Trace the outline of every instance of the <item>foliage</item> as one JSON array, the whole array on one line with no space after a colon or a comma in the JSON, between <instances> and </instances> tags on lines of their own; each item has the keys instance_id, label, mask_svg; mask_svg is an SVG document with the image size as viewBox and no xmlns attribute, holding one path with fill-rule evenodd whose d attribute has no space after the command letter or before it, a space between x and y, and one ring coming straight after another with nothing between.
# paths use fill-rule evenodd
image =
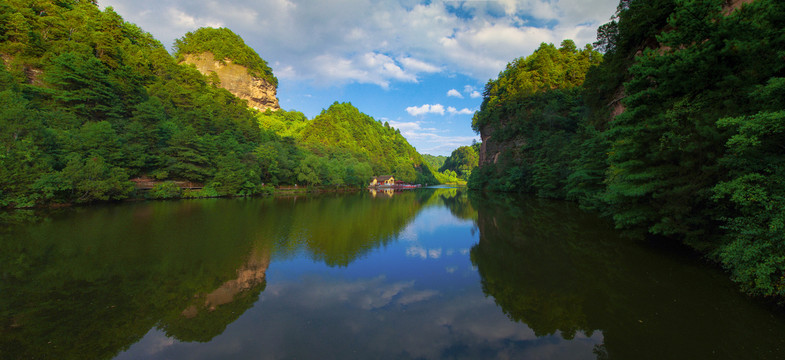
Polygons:
<instances>
[{"instance_id":1,"label":"foliage","mask_svg":"<svg viewBox=\"0 0 785 360\"><path fill-rule=\"evenodd\" d=\"M182 196L182 190L175 182L167 181L154 185L147 195L148 197L154 199L169 199L178 198Z\"/></svg>"},{"instance_id":2,"label":"foliage","mask_svg":"<svg viewBox=\"0 0 785 360\"><path fill-rule=\"evenodd\" d=\"M362 113L350 103L340 103L336 102L317 116L307 124L298 136L303 145L316 154L325 155L329 158L344 158L349 155L359 162L369 162L374 175L389 174L393 175L396 179L408 182L417 182L433 184L436 180L420 154L405 139L398 130L385 126L371 117Z\"/></svg>"},{"instance_id":3,"label":"foliage","mask_svg":"<svg viewBox=\"0 0 785 360\"><path fill-rule=\"evenodd\" d=\"M223 62L227 59L231 59L233 63L247 67L249 72L253 76L264 79L270 83L277 86L278 82L271 69L266 62L253 49L246 45L242 38L227 28L212 28L204 27L187 33L181 38L174 41L175 54L181 61L184 54L201 54L209 51L213 54L216 61Z\"/></svg>"},{"instance_id":4,"label":"foliage","mask_svg":"<svg viewBox=\"0 0 785 360\"><path fill-rule=\"evenodd\" d=\"M435 169L439 169L444 163L444 162L447 158L447 156L440 155L436 156L428 154L421 154L423 158L423 159L430 168Z\"/></svg>"},{"instance_id":5,"label":"foliage","mask_svg":"<svg viewBox=\"0 0 785 360\"><path fill-rule=\"evenodd\" d=\"M493 133L492 140L507 146L495 163L474 171L469 182L469 187L535 193L539 196L574 199L586 208L598 209L613 219L617 227L639 236L654 235L680 239L722 263L749 293L783 298L785 294L785 238L781 235L785 218L780 205L785 198L783 143L785 77L785 4L777 1L757 0L730 12L724 0L665 0L643 1L622 0L613 21L599 28L597 47L606 52L602 64L587 71L584 86L561 81L565 67L525 66L547 54L555 54L553 47L542 46L530 57L513 61L497 80L489 81L481 111L474 116L473 129Z\"/></svg>"},{"instance_id":6,"label":"foliage","mask_svg":"<svg viewBox=\"0 0 785 360\"><path fill-rule=\"evenodd\" d=\"M558 89L570 89L582 85L588 69L600 63L603 56L589 45L579 51L572 40L564 40L558 49L552 44L543 44L532 54L527 57L515 59L507 65L506 69L500 73L496 80L491 80L486 84L483 96L483 101L479 112L475 113L472 122L472 128L477 131L487 124L500 125L508 121L510 106L520 100L528 98L537 94Z\"/></svg>"},{"instance_id":7,"label":"foliage","mask_svg":"<svg viewBox=\"0 0 785 360\"><path fill-rule=\"evenodd\" d=\"M471 146L462 146L453 151L450 156L446 158L443 164L439 169L440 172L451 171L458 177L464 180L468 179L474 169L478 166L479 156L479 150L480 144L476 143Z\"/></svg>"},{"instance_id":8,"label":"foliage","mask_svg":"<svg viewBox=\"0 0 785 360\"><path fill-rule=\"evenodd\" d=\"M212 85L209 79L192 67L179 65L158 41L108 8L101 11L94 2L72 1L59 2L12 0L3 2L0 49L4 61L0 65L0 185L0 207L29 207L54 202L70 203L124 199L134 194L128 179L143 176L163 181L190 181L207 185L202 191L185 191L182 197L246 196L270 193L268 185L296 184L309 166L316 173L306 182L326 186L362 186L375 174L392 173L406 179L437 182L420 157L398 132L382 125L349 105L336 105L313 121L296 111L259 112L247 108L246 103L225 90ZM200 29L177 40L179 54L209 50L275 79L264 61L228 29ZM152 197L174 197L174 189L163 188ZM334 127L340 131L320 132ZM357 138L348 143L346 135Z\"/></svg>"},{"instance_id":9,"label":"foliage","mask_svg":"<svg viewBox=\"0 0 785 360\"><path fill-rule=\"evenodd\" d=\"M785 209L782 205L785 201L785 158L782 154L785 141L785 105L783 93L785 89L785 78L772 78L769 82L752 93L750 100L762 105L762 110L754 115L720 119L717 124L722 128L732 128L734 135L725 143L728 151L720 161L724 168L730 171L728 180L718 183L713 189L713 199L728 208L721 217L727 234L725 244L717 250L719 258L746 290L758 294L781 297L785 296Z\"/></svg>"}]
</instances>

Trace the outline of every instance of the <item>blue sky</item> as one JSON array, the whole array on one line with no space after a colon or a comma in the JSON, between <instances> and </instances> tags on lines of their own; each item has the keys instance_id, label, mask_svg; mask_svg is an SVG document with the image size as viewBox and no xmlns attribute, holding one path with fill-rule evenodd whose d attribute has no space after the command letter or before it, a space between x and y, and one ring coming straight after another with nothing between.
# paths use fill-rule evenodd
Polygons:
<instances>
[{"instance_id":1,"label":"blue sky","mask_svg":"<svg viewBox=\"0 0 785 360\"><path fill-rule=\"evenodd\" d=\"M468 145L480 136L471 131L471 117L481 104L481 93L486 82L497 75L513 59L531 54L542 42L558 44L564 39L572 39L580 46L594 41L597 27L610 19L619 0L469 0L465 1L363 0L98 0L102 8L110 6L128 21L133 22L152 34L170 49L173 41L188 32L205 26L230 28L238 34L268 62L279 80L278 95L282 109L300 111L312 118L335 101L350 102L363 112L398 129L421 154L446 155L459 146Z\"/></svg>"}]
</instances>

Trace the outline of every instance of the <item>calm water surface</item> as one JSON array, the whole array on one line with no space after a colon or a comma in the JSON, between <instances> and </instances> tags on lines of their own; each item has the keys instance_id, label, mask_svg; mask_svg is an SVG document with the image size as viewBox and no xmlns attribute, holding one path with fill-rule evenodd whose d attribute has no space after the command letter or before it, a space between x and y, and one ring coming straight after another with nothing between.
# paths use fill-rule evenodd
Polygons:
<instances>
[{"instance_id":1,"label":"calm water surface","mask_svg":"<svg viewBox=\"0 0 785 360\"><path fill-rule=\"evenodd\" d=\"M785 313L741 296L725 275L678 248L636 243L622 237L606 222L567 203L525 198L469 195L462 189L424 189L406 192L255 199L222 199L130 203L60 210L44 214L27 212L4 213L0 227L0 359L442 359L520 358L543 359L785 359Z\"/></svg>"}]
</instances>

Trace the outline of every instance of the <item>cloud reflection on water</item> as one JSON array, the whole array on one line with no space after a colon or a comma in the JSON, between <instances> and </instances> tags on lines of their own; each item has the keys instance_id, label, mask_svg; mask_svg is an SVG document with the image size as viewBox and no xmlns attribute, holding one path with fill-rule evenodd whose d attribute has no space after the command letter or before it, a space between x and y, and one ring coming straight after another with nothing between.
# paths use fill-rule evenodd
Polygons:
<instances>
[{"instance_id":1,"label":"cloud reflection on water","mask_svg":"<svg viewBox=\"0 0 785 360\"><path fill-rule=\"evenodd\" d=\"M418 287L416 281L393 281L384 276L356 279L347 279L310 274L296 281L270 284L258 303L209 345L188 344L175 342L159 348L159 352L148 355L152 358L185 358L196 359L229 357L274 359L285 358L310 358L315 354L321 354L319 358L364 358L373 354L372 358L483 358L490 354L503 358L553 358L566 353L593 359L592 348L603 341L601 332L597 331L590 338L580 333L571 341L564 341L558 336L536 337L533 331L523 324L512 322L501 312L491 299L473 291L467 293L452 291L448 293ZM161 335L147 334L162 344Z\"/></svg>"}]
</instances>

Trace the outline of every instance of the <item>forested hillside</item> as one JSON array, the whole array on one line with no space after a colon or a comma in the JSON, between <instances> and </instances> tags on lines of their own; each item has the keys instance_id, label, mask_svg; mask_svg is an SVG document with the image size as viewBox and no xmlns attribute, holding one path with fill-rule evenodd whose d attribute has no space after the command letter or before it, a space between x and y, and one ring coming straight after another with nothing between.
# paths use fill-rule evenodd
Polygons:
<instances>
[{"instance_id":1,"label":"forested hillside","mask_svg":"<svg viewBox=\"0 0 785 360\"><path fill-rule=\"evenodd\" d=\"M527 59L513 61L498 79L487 83L482 109L475 115L474 128L483 134L484 148L491 150L481 155L481 168L473 173L470 186L495 190L533 192L542 196L577 200L584 207L600 210L632 235L678 238L723 264L748 293L785 299L785 173L785 31L785 3L774 0L726 3L722 0L687 1L665 0L622 0L613 21L599 28L597 47L605 52L603 62L587 71L584 83L566 81L574 74L569 67L520 66L554 50L545 45Z\"/></svg>"},{"instance_id":2,"label":"forested hillside","mask_svg":"<svg viewBox=\"0 0 785 360\"><path fill-rule=\"evenodd\" d=\"M481 110L474 115L472 126L475 131L481 132L483 141L479 162L482 167L472 176L471 186L504 191L534 192L545 197L565 197L570 163L581 152L574 145L588 131L582 123L587 111L581 96L580 86L590 68L599 64L603 56L590 46L578 51L572 40L564 40L558 48L551 44L543 44L530 56L517 59L510 63L497 79L489 81L486 86Z\"/></svg>"},{"instance_id":3,"label":"forested hillside","mask_svg":"<svg viewBox=\"0 0 785 360\"><path fill-rule=\"evenodd\" d=\"M424 184L435 184L436 180L420 154L408 143L398 130L383 124L360 111L349 103L336 103L309 121L302 113L279 111L274 112L268 111L259 115L260 123L264 128L290 137L310 153L304 159L303 166L314 167L313 171L304 170L305 176L297 177L300 181L310 184L319 184L323 182L333 185L340 185L344 183L365 182L373 175L390 174L399 180Z\"/></svg>"},{"instance_id":4,"label":"forested hillside","mask_svg":"<svg viewBox=\"0 0 785 360\"><path fill-rule=\"evenodd\" d=\"M0 3L0 190L0 207L25 207L53 203L81 203L139 196L130 178L142 178L160 182L147 196L158 197L252 195L271 191L264 184L365 185L371 175L387 172L408 179L430 179L417 152L394 130L385 128L349 105L334 106L312 122L295 112L279 112L272 117L292 118L291 127L262 127L268 116L248 108L247 103L217 85L215 80L200 73L192 66L180 65L161 43L136 26L123 20L111 7L101 11L93 1L59 1L8 0ZM228 29L193 32L175 42L179 54L191 51L208 51L248 67L249 72L278 83L265 61ZM328 128L331 121L352 122L346 129L369 137L362 141L379 142L384 148L359 143L345 148L326 134L324 147L317 147L318 130L299 142L300 131L318 125ZM205 186L201 191L183 191L172 181L189 181ZM347 116L328 120L339 108L349 112ZM212 34L204 40L199 34Z\"/></svg>"},{"instance_id":5,"label":"forested hillside","mask_svg":"<svg viewBox=\"0 0 785 360\"><path fill-rule=\"evenodd\" d=\"M441 172L446 172L453 177L457 177L466 181L470 176L472 172L478 165L480 143L475 143L470 146L462 146L453 151L450 156L445 159L439 170Z\"/></svg>"},{"instance_id":6,"label":"forested hillside","mask_svg":"<svg viewBox=\"0 0 785 360\"><path fill-rule=\"evenodd\" d=\"M443 164L447 157L447 156L440 155L436 156L428 154L421 154L424 160L431 168L435 169L439 169Z\"/></svg>"}]
</instances>

